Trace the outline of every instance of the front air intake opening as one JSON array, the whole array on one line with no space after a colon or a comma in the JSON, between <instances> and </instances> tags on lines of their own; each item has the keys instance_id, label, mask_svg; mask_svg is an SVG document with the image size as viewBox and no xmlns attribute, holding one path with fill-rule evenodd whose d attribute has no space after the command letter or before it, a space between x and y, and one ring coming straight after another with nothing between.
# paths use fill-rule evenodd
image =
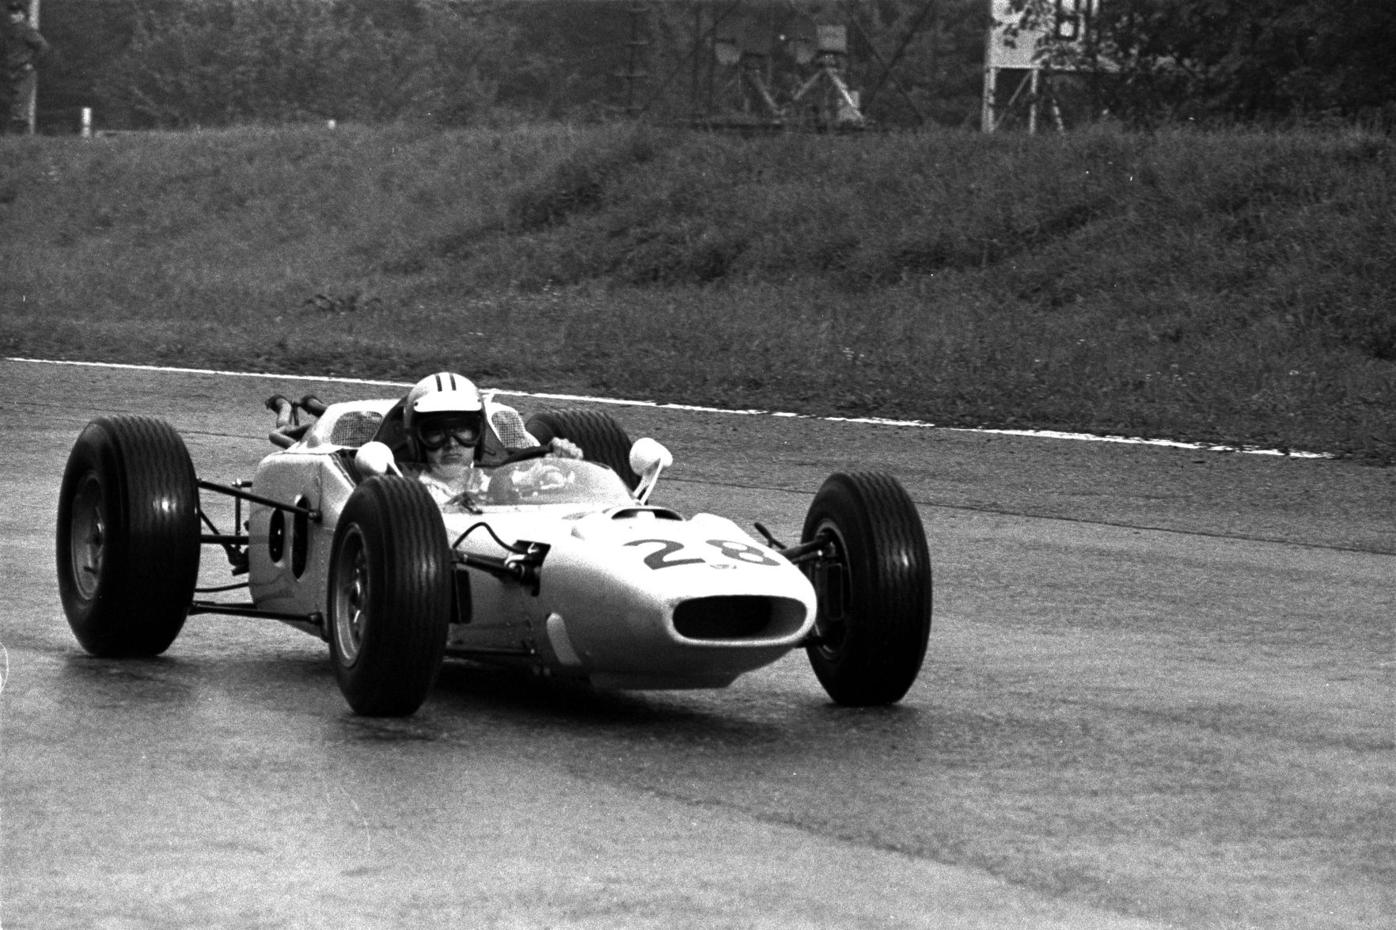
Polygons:
<instances>
[{"instance_id":1,"label":"front air intake opening","mask_svg":"<svg viewBox=\"0 0 1396 930\"><path fill-rule=\"evenodd\" d=\"M674 625L677 632L685 638L700 640L726 640L764 638L788 635L783 599L748 595L735 595L698 598L682 602L674 609Z\"/></svg>"}]
</instances>

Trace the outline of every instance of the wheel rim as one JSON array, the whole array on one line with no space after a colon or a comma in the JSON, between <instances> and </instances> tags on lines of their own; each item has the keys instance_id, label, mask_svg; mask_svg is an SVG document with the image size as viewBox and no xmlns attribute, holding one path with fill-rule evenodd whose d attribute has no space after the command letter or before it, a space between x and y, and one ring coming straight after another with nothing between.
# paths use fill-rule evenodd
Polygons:
<instances>
[{"instance_id":1,"label":"wheel rim","mask_svg":"<svg viewBox=\"0 0 1396 930\"><path fill-rule=\"evenodd\" d=\"M849 633L849 619L845 601L850 583L846 561L847 546L836 525L828 520L820 522L816 532L816 537L825 535L834 548L834 555L829 564L818 567L814 570L812 579L818 599L819 609L814 630L818 651L829 660L835 660L841 652ZM826 605L835 606L839 611L837 615L832 615L825 609Z\"/></svg>"},{"instance_id":2,"label":"wheel rim","mask_svg":"<svg viewBox=\"0 0 1396 930\"><path fill-rule=\"evenodd\" d=\"M358 527L354 525L346 535L341 546L334 595L334 634L338 653L343 664L352 665L358 658L370 618L369 611L370 582L367 554L364 538Z\"/></svg>"},{"instance_id":3,"label":"wheel rim","mask_svg":"<svg viewBox=\"0 0 1396 930\"><path fill-rule=\"evenodd\" d=\"M70 570L75 590L84 601L95 599L100 582L105 548L106 528L102 510L103 492L101 484L95 475L90 473L83 478L73 498L69 542Z\"/></svg>"}]
</instances>

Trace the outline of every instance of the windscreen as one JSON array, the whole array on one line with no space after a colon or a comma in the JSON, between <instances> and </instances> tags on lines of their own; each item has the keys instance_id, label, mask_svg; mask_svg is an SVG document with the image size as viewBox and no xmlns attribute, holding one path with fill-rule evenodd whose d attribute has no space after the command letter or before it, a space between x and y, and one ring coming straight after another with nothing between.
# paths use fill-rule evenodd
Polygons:
<instances>
[{"instance_id":1,"label":"windscreen","mask_svg":"<svg viewBox=\"0 0 1396 930\"><path fill-rule=\"evenodd\" d=\"M633 499L623 480L609 468L585 461L545 457L493 468L475 468L468 473L463 495L443 508L448 511L465 512L494 509L567 504L584 504L604 507L633 503Z\"/></svg>"}]
</instances>

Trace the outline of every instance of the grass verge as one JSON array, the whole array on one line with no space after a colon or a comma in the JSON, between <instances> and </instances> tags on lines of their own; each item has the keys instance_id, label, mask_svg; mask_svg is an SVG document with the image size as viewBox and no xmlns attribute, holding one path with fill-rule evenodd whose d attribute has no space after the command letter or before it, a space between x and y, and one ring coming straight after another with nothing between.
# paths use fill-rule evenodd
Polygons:
<instances>
[{"instance_id":1,"label":"grass verge","mask_svg":"<svg viewBox=\"0 0 1396 930\"><path fill-rule=\"evenodd\" d=\"M736 138L626 126L552 126L442 133L421 128L259 129L77 140L5 138L0 153L0 350L8 354L402 377L445 366L512 387L611 391L642 397L817 413L914 417L948 425L1056 428L1322 451L1383 463L1396 455L1396 159L1388 139L1360 134L1086 134L1037 138L944 132L897 136Z\"/></svg>"}]
</instances>

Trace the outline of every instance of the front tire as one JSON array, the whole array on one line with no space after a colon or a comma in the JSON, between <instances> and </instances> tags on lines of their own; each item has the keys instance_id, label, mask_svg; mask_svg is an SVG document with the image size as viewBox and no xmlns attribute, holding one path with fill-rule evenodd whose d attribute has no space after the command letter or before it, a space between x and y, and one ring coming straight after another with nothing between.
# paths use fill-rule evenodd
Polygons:
<instances>
[{"instance_id":1,"label":"front tire","mask_svg":"<svg viewBox=\"0 0 1396 930\"><path fill-rule=\"evenodd\" d=\"M364 716L405 716L414 713L425 700L443 660L451 609L452 561L439 509L424 486L414 480L391 475L369 478L354 491L345 506L335 530L330 559L327 621L335 676L351 709Z\"/></svg>"},{"instance_id":2,"label":"front tire","mask_svg":"<svg viewBox=\"0 0 1396 930\"><path fill-rule=\"evenodd\" d=\"M919 674L927 646L932 614L932 570L924 530L914 505L896 478L880 473L832 474L818 490L805 521L801 540L826 539L830 555L806 565L820 602L814 640L806 650L818 679L833 700L842 705L861 706L893 704L906 694Z\"/></svg>"},{"instance_id":3,"label":"front tire","mask_svg":"<svg viewBox=\"0 0 1396 930\"><path fill-rule=\"evenodd\" d=\"M525 428L545 446L554 438L564 438L575 442L582 450L585 460L605 465L617 473L632 491L638 486L640 478L629 466L631 442L625 431L613 417L602 411L579 410L542 411L529 419Z\"/></svg>"},{"instance_id":4,"label":"front tire","mask_svg":"<svg viewBox=\"0 0 1396 930\"><path fill-rule=\"evenodd\" d=\"M56 555L59 590L66 617L81 647L99 657L144 657L162 654L180 633L192 602L200 558L199 501L196 475L183 439L170 425L153 417L124 415L96 418L81 432L70 453L60 485L56 532Z\"/></svg>"}]
</instances>

